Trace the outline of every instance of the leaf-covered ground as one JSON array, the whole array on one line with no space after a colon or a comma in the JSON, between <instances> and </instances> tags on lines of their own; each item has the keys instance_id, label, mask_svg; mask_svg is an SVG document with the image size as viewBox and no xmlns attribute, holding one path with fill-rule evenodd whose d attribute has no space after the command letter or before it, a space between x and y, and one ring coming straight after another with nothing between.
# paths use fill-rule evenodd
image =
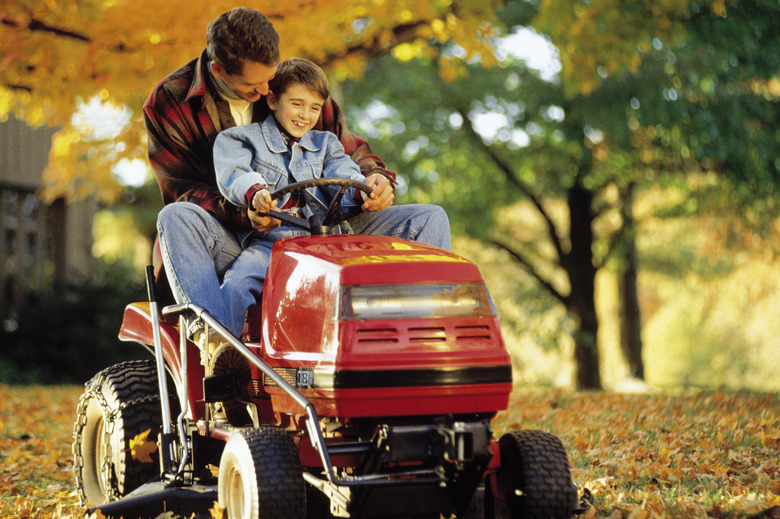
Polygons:
<instances>
[{"instance_id":1,"label":"leaf-covered ground","mask_svg":"<svg viewBox=\"0 0 780 519\"><path fill-rule=\"evenodd\" d=\"M510 410L500 414L495 423L497 437L508 429L537 428L559 435L569 452L573 478L583 492L585 488L593 495L593 505L583 517L643 519L669 517L692 518L714 517L780 517L780 396L776 394L730 393L715 392L672 396L601 393L513 395Z\"/></svg>"},{"instance_id":2,"label":"leaf-covered ground","mask_svg":"<svg viewBox=\"0 0 780 519\"><path fill-rule=\"evenodd\" d=\"M583 519L601 518L618 519L762 517L780 519L780 395L770 394L712 392L677 395L640 395L609 393L564 394L548 392L513 395L510 410L500 413L495 422L496 436L514 428L537 428L559 435L569 452L574 481L592 495L593 504ZM0 387L0 518L76 518L84 516L73 491L70 447L75 410L81 387Z\"/></svg>"}]
</instances>

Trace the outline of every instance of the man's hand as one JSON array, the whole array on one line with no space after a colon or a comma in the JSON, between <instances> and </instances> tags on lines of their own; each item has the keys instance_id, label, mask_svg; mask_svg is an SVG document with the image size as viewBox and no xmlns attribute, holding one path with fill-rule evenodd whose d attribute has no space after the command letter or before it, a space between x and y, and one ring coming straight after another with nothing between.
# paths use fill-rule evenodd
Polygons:
<instances>
[{"instance_id":1,"label":"man's hand","mask_svg":"<svg viewBox=\"0 0 780 519\"><path fill-rule=\"evenodd\" d=\"M264 216L260 214L272 210L278 210L277 204L276 200L272 200L270 193L267 189L261 189L254 194L252 201L252 207L248 207L247 214L253 228L260 232L264 232L272 230L280 226L281 224L280 220L269 216Z\"/></svg>"},{"instance_id":2,"label":"man's hand","mask_svg":"<svg viewBox=\"0 0 780 519\"><path fill-rule=\"evenodd\" d=\"M368 175L365 182L372 190L370 196L361 191L361 195L364 201L362 207L363 211L370 212L374 212L382 210L392 205L394 198L394 191L389 179L383 175L379 174Z\"/></svg>"}]
</instances>

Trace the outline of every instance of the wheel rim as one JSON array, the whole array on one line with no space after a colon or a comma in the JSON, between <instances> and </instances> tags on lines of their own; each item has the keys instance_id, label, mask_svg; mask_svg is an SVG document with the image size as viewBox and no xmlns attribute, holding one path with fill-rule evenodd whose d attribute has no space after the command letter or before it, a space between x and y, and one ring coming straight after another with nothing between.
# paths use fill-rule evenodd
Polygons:
<instances>
[{"instance_id":1,"label":"wheel rim","mask_svg":"<svg viewBox=\"0 0 780 519\"><path fill-rule=\"evenodd\" d=\"M244 517L244 510L245 500L243 479L238 468L232 465L227 475L226 490L226 500L225 507L228 513L228 517L235 518Z\"/></svg>"},{"instance_id":2,"label":"wheel rim","mask_svg":"<svg viewBox=\"0 0 780 519\"><path fill-rule=\"evenodd\" d=\"M107 498L110 490L107 485L108 476L107 472L109 469L107 457L108 448L106 444L103 440L105 433L105 421L101 418L96 425L95 432L95 472L98 476L98 483L101 493Z\"/></svg>"}]
</instances>

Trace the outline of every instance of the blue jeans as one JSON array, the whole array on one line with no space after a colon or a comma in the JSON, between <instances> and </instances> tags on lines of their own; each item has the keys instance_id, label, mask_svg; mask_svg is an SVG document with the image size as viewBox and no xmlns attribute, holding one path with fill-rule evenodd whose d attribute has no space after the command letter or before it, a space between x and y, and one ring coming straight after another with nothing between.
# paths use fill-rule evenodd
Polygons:
<instances>
[{"instance_id":1,"label":"blue jeans","mask_svg":"<svg viewBox=\"0 0 780 519\"><path fill-rule=\"evenodd\" d=\"M188 202L176 202L163 207L158 216L157 224L163 260L171 288L177 303L192 302L204 308L237 337L243 329L246 310L257 301L262 291L273 242L280 237L302 233L288 228L281 228L268 234L267 238L251 240L244 249L237 234L227 229L201 207ZM395 205L378 212L362 213L350 219L349 223L355 233L389 236L417 241L448 250L450 246L449 220L445 212L438 205Z\"/></svg>"}]
</instances>

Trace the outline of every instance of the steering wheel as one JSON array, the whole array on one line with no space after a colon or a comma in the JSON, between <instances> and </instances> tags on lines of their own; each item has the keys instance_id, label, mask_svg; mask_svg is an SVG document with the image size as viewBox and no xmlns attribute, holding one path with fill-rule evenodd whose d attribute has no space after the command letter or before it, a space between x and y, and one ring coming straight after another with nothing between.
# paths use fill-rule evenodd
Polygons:
<instances>
[{"instance_id":1,"label":"steering wheel","mask_svg":"<svg viewBox=\"0 0 780 519\"><path fill-rule=\"evenodd\" d=\"M341 178L313 178L287 185L271 193L271 199L276 200L289 193L296 192L315 187L339 186L340 188L329 204L326 214L320 223L318 215L313 216L308 220L290 215L291 214L273 210L258 214L275 217L288 225L306 230L313 234L325 234L334 223L340 215L341 202L346 191L351 188L357 188L370 196L372 189L363 182L351 179Z\"/></svg>"}]
</instances>

